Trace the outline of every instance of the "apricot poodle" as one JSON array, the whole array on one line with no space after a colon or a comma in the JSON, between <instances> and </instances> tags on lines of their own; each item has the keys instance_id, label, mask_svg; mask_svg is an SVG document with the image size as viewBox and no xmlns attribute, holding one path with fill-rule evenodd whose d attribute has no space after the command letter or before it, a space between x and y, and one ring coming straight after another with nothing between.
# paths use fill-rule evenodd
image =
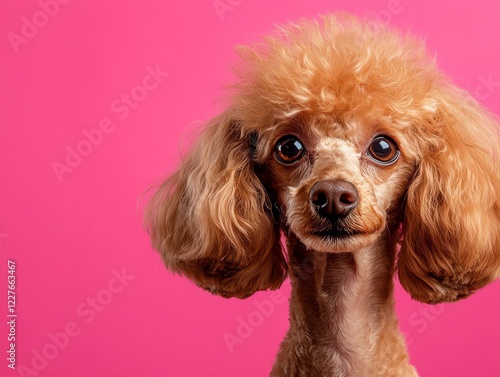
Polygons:
<instances>
[{"instance_id":1,"label":"apricot poodle","mask_svg":"<svg viewBox=\"0 0 500 377\"><path fill-rule=\"evenodd\" d=\"M159 251L168 269L185 276L204 289L221 296L245 298L259 290L278 289L288 274L291 280L290 326L270 376L418 376L410 362L394 310L393 277L396 272L403 287L418 301L432 304L460 300L496 279L500 273L500 153L497 121L467 93L459 88L437 69L434 59L426 53L422 41L379 24L341 13L288 25L253 46L240 48L241 63L236 69L238 79L231 91L227 110L212 120L190 152L183 158L177 171L160 186L147 205L146 219L154 248ZM286 239L286 248L280 242L282 234Z\"/></svg>"}]
</instances>

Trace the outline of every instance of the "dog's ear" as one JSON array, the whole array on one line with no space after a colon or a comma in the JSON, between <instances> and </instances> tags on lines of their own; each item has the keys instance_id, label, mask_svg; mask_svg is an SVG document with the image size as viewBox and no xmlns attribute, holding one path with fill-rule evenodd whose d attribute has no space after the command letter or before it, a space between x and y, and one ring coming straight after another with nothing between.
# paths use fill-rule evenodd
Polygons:
<instances>
[{"instance_id":1,"label":"dog's ear","mask_svg":"<svg viewBox=\"0 0 500 377\"><path fill-rule=\"evenodd\" d=\"M258 290L278 289L286 276L286 263L281 249L279 225L274 222L271 213L271 205L265 189L254 171L251 148L255 134L247 134L242 128L240 123L224 113L212 121L200 137L196 145L182 161L177 171L163 183L150 200L146 209L146 221L154 249L159 251L167 268L188 277L201 287L220 296L246 298Z\"/></svg>"},{"instance_id":2,"label":"dog's ear","mask_svg":"<svg viewBox=\"0 0 500 377\"><path fill-rule=\"evenodd\" d=\"M398 263L398 272L401 283L414 299L428 303L459 300L496 279L500 271L500 152L497 133L498 126L493 118L466 93L450 85L437 90L433 97L438 106L434 115L421 126L414 138L419 141L422 157L413 180L408 187L402 228L403 238Z\"/></svg>"}]
</instances>

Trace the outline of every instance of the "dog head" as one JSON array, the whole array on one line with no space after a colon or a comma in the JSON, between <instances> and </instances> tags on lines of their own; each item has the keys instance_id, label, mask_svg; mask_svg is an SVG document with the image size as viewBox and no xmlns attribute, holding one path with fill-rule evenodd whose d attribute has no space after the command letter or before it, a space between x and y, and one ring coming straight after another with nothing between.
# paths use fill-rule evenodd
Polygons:
<instances>
[{"instance_id":1,"label":"dog head","mask_svg":"<svg viewBox=\"0 0 500 377\"><path fill-rule=\"evenodd\" d=\"M454 86L439 72L419 41L372 22L366 23L345 14L287 26L259 44L241 49L242 62L228 109L209 124L196 145L182 161L179 168L158 190L149 203L146 217L154 248L160 252L168 268L185 275L204 288L224 296L246 297L258 290L279 287L286 275L287 266L280 242L280 231L292 232L308 249L324 252L355 252L375 242L383 232L400 232L401 246L397 266L401 283L414 298L426 302L454 301L468 295L496 278L500 271L500 158L495 120L466 93Z\"/></svg>"}]
</instances>

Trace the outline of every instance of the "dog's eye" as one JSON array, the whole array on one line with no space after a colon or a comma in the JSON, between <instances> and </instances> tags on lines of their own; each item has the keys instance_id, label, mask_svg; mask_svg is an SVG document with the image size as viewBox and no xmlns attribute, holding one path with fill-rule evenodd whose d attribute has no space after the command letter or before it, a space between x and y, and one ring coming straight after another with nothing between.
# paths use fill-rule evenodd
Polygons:
<instances>
[{"instance_id":1,"label":"dog's eye","mask_svg":"<svg viewBox=\"0 0 500 377\"><path fill-rule=\"evenodd\" d=\"M389 138L385 136L377 136L372 142L367 151L369 156L378 163L384 165L388 165L394 163L398 158L400 154L398 149L394 141Z\"/></svg>"},{"instance_id":2,"label":"dog's eye","mask_svg":"<svg viewBox=\"0 0 500 377\"><path fill-rule=\"evenodd\" d=\"M304 152L304 147L302 143L299 139L292 135L288 135L283 137L279 139L275 147L275 154L279 161L286 164L290 164L296 161L301 158Z\"/></svg>"}]
</instances>

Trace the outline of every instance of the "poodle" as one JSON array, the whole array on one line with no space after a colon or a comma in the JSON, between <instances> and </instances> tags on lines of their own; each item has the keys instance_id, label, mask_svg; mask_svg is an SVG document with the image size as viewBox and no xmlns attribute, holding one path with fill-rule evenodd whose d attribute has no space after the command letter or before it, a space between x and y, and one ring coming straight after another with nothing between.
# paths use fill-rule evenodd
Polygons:
<instances>
[{"instance_id":1,"label":"poodle","mask_svg":"<svg viewBox=\"0 0 500 377\"><path fill-rule=\"evenodd\" d=\"M162 183L147 204L145 219L153 245L169 270L185 276L207 291L225 297L246 298L258 290L278 289L288 275L291 281L290 327L279 350L270 376L418 376L410 362L394 309L394 274L414 300L432 304L461 300L500 276L500 154L497 119L439 71L420 40L383 25L342 13L288 24L260 42L239 49L241 63L235 67L236 83L230 87L228 109L213 119L184 158L175 173Z\"/></svg>"}]
</instances>

